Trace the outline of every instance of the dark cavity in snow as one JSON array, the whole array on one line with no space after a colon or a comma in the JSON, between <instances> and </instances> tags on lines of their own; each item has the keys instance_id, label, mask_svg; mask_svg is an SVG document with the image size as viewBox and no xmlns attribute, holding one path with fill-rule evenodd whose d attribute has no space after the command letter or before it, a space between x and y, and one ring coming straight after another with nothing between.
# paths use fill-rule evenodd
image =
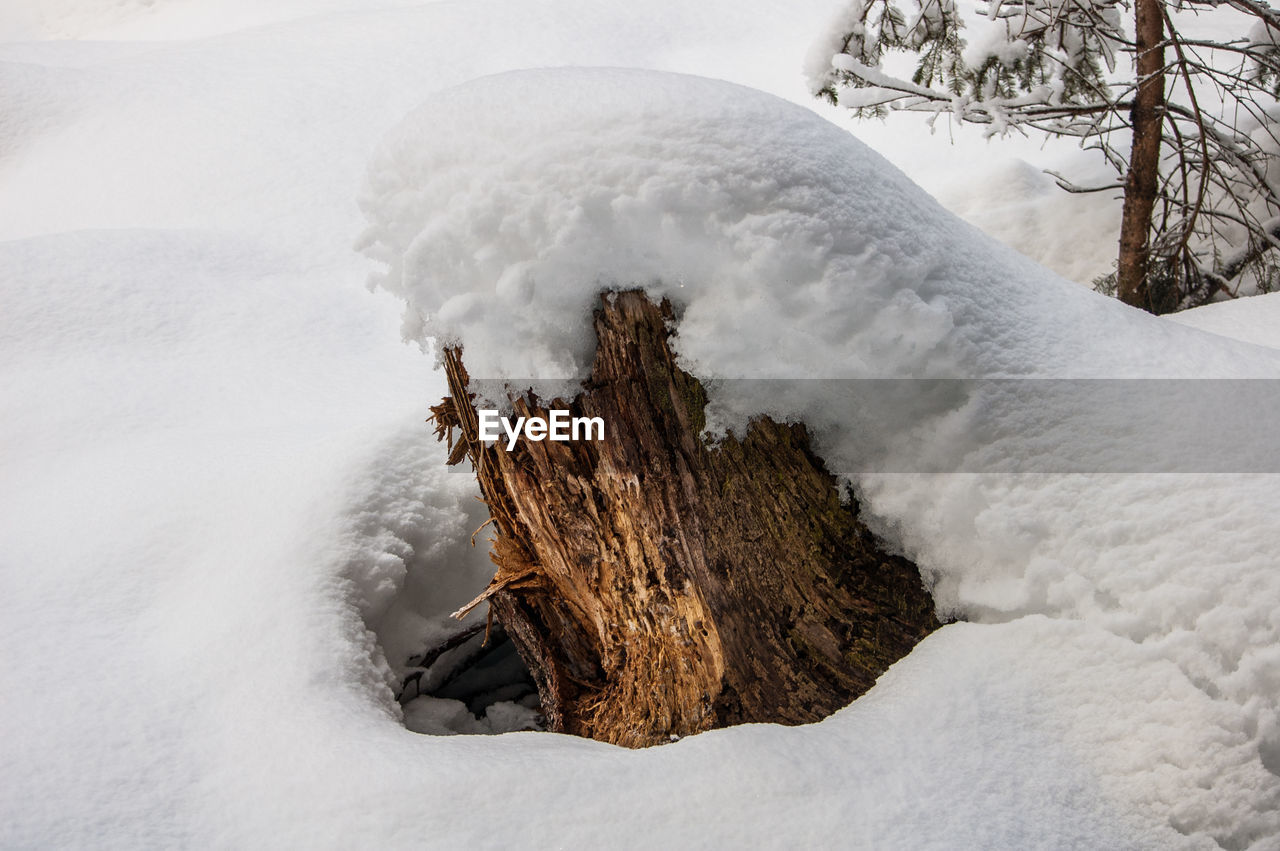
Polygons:
<instances>
[{"instance_id":1,"label":"dark cavity in snow","mask_svg":"<svg viewBox=\"0 0 1280 851\"><path fill-rule=\"evenodd\" d=\"M376 645L372 662L381 670L376 682L381 697L393 697L402 705L405 728L416 732L439 735L496 733L543 728L535 684L502 627L494 622L486 640L485 606L480 606L460 622L450 615L460 600L470 600L486 588L493 574L487 513L472 475L448 473L442 447L430 439L427 425L414 425L387 442L370 460L368 478L358 482L359 494L350 511L350 553L342 574L345 589L361 620L361 634L371 633Z\"/></svg>"},{"instance_id":2,"label":"dark cavity in snow","mask_svg":"<svg viewBox=\"0 0 1280 851\"><path fill-rule=\"evenodd\" d=\"M397 696L404 710L405 726L415 732L438 735L466 733L495 733L544 729L536 685L506 632L495 622L490 627L487 638L484 623L471 625L407 662L406 675Z\"/></svg>"}]
</instances>

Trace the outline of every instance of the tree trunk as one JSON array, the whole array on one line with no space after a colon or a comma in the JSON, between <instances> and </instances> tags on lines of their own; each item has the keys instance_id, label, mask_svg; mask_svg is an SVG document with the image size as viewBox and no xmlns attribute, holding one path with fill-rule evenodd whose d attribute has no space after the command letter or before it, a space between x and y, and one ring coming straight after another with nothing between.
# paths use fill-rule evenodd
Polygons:
<instances>
[{"instance_id":1,"label":"tree trunk","mask_svg":"<svg viewBox=\"0 0 1280 851\"><path fill-rule=\"evenodd\" d=\"M744 721L799 724L820 719L867 690L884 670L938 626L933 604L913 563L887 551L859 520L856 500L841 500L837 482L811 450L805 426L757 420L740 440L730 436L713 449L700 439L706 396L698 381L678 368L668 344L671 307L653 304L639 291L604 296L594 321L599 343L590 379L573 402L513 398L517 415L545 417L548 409L568 409L573 415L604 418L603 442L520 441L513 451L477 441L477 418L459 350L444 353L451 396L434 409L438 435L452 441L451 463L470 457L497 530L492 557L499 568L488 590L458 614L487 599L533 673L549 728L636 748Z\"/></svg>"},{"instance_id":2,"label":"tree trunk","mask_svg":"<svg viewBox=\"0 0 1280 851\"><path fill-rule=\"evenodd\" d=\"M1117 273L1117 296L1126 303L1149 310L1153 308L1150 289L1150 234L1159 176L1159 164L1164 114L1164 25L1161 0L1135 0L1136 60L1139 84L1130 114L1133 134L1128 172L1126 176Z\"/></svg>"}]
</instances>

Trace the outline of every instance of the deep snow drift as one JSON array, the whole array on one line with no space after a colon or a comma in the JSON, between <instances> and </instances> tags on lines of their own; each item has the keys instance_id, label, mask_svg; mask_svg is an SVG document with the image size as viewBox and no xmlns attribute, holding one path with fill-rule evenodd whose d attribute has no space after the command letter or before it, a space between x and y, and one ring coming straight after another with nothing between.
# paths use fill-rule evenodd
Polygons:
<instances>
[{"instance_id":1,"label":"deep snow drift","mask_svg":"<svg viewBox=\"0 0 1280 851\"><path fill-rule=\"evenodd\" d=\"M1278 378L1276 353L1179 327L1093 294L1050 274L951 216L879 156L810 112L746 89L702 79L646 72L565 70L518 73L480 80L433 98L392 133L372 167L363 205L372 223L361 244L388 267L373 280L406 300L406 334L462 345L472 375L511 379L585 377L591 357L590 308L598 291L636 286L673 300L679 312L677 349L690 372L706 378L1051 377ZM1063 703L1054 711L1064 743L1099 775L1107 793L1145 817L1235 846L1277 835L1280 779L1263 767L1280 743L1273 698L1280 673L1280 580L1272 552L1280 499L1266 476L876 476L863 474L866 434L835 382L798 382L780 398L758 393L781 385L726 381L713 384L712 401L733 425L754 412L800 417L816 427L827 462L861 487L881 525L931 574L942 611L993 625L984 640L1020 642L1031 632L1048 648ZM893 426L914 433L909 450L1020 457L1041 443L1055 451L1097 453L1152 439L1131 421L1138 408L1073 415L1084 404L1116 400L1071 393L1019 407L1000 398L1034 383L979 386ZM1182 452L1193 452L1203 438L1191 421L1147 422L1144 427L1190 432ZM1130 685L1099 696L1098 684L1112 678ZM563 381L533 381L547 395L563 389ZM945 646L960 629L947 628L932 640ZM1015 681L1028 672L1014 664L1004 674Z\"/></svg>"},{"instance_id":2,"label":"deep snow drift","mask_svg":"<svg viewBox=\"0 0 1280 851\"><path fill-rule=\"evenodd\" d=\"M476 81L436 95L392 132L373 163L362 203L371 224L360 245L389 268L373 281L406 300L405 334L414 339L438 338L471 346L470 370L480 376L585 377L592 349L589 308L599 290L639 286L682 307L680 352L689 367L707 377L1198 377L1273 376L1280 359L1177 328L1060 280L955 218L884 159L812 112L737 86L692 78L624 70L520 72Z\"/></svg>"},{"instance_id":3,"label":"deep snow drift","mask_svg":"<svg viewBox=\"0 0 1280 851\"><path fill-rule=\"evenodd\" d=\"M362 290L369 264L349 249L363 225L354 199L377 139L431 92L495 71L553 65L612 64L716 75L808 103L797 65L831 10L826 0L785 4L479 0L371 9L360 0L157 0L153 3L53 0L0 7L0 36L155 37L157 42L66 41L0 45L0 529L0 845L424 847L776 846L1203 847L1274 844L1276 764L1276 490L1266 476L859 477L883 525L935 574L942 606L974 619L932 636L853 706L817 726L723 730L638 754L546 734L441 738L407 732L388 688L392 662L487 580L487 559L468 542L479 521L467 477L445 473L423 417L443 389L426 356L398 343L398 304ZM899 177L860 153L856 162L960 250L975 299L942 277L924 287L911 270L954 266L934 248L896 239L914 265L869 276L863 291L919 343L884 336L862 316L830 311L815 344L841 343L876 375L909 363L982 372L1103 375L1116 374L1271 374L1270 360L1245 347L1138 316L1055 281L949 221ZM854 127L937 195L1082 280L1112 259L1105 203L1048 196L1018 155L1048 166L1065 149L931 140L916 122ZM756 257L715 239L729 268L821 270L829 247L798 263L781 238ZM824 141L846 135L736 89L746 111ZM494 126L493 104L474 101L458 165L483 162L498 143L467 130ZM798 302L779 290L763 331L781 334ZM548 141L591 112L587 103L548 116ZM401 227L416 237L432 208L409 194ZM689 186L687 212L705 211L711 187ZM754 289L774 282L726 278L686 283ZM663 146L635 163L660 175ZM706 102L705 92L670 91L669 102ZM1087 234L1058 211L1088 209ZM808 234L813 219L796 218L779 235ZM848 189L821 179L814 186L838 202ZM768 237L744 218L733 233ZM648 228L643 194L629 209ZM689 306L682 345L696 343ZM750 304L727 316L757 321ZM733 164L755 169L743 146Z\"/></svg>"}]
</instances>

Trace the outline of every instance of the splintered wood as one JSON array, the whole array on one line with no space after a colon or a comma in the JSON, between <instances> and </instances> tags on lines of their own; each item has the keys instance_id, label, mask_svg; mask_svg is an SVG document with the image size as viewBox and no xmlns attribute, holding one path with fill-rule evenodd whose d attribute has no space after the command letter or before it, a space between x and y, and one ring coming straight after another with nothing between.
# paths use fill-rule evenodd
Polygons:
<instances>
[{"instance_id":1,"label":"splintered wood","mask_svg":"<svg viewBox=\"0 0 1280 851\"><path fill-rule=\"evenodd\" d=\"M837 482L812 452L805 426L758 420L741 439L730 437L711 448L701 438L706 395L698 381L678 368L668 343L672 311L633 291L604 296L594 318L599 346L590 378L574 401L513 398L516 415L546 417L549 409L568 409L574 416L603 417L607 433L601 442L519 441L513 450L478 440L477 419L460 350L444 351L451 396L432 409L438 437L450 442L450 464L470 458L493 521L495 577L485 592L459 610L459 615L487 600L534 675L550 729L637 748L722 726L748 722L802 723L821 719L866 691L883 671L938 626L932 602L913 563L888 552L859 520L856 500L841 500Z\"/></svg>"}]
</instances>

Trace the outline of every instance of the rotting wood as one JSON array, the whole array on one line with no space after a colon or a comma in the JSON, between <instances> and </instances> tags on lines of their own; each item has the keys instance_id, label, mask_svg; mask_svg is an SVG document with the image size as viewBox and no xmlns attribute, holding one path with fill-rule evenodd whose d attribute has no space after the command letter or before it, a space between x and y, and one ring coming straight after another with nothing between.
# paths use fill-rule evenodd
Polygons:
<instances>
[{"instance_id":1,"label":"rotting wood","mask_svg":"<svg viewBox=\"0 0 1280 851\"><path fill-rule=\"evenodd\" d=\"M712 448L701 439L706 394L698 381L677 367L668 340L674 312L635 291L604 295L594 317L598 346L591 375L577 399L541 401L525 395L512 400L517 416L545 415L548 409L568 409L573 416L604 417L607 432L603 442L520 441L512 451L478 441L476 413L459 349L443 352L451 396L432 409L438 438L449 441L451 464L470 457L493 521L495 575L489 588L459 613L487 600L528 666L538 686L548 728L636 748L731 724L750 722L802 723L821 719L867 690L884 670L938 626L932 602L913 563L889 552L859 520L857 501L841 498L837 482L813 453L805 426L760 419L740 439L730 436Z\"/></svg>"}]
</instances>

